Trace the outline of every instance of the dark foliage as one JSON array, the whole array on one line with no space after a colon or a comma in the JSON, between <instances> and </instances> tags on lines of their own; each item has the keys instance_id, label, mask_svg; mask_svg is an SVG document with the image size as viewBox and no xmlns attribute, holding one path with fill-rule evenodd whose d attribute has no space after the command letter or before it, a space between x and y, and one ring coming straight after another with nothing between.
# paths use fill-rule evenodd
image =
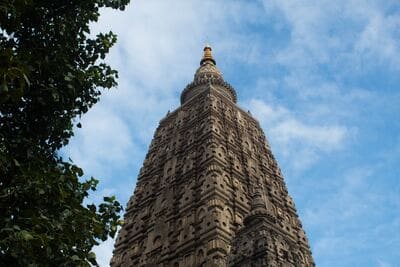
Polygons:
<instances>
[{"instance_id":1,"label":"dark foliage","mask_svg":"<svg viewBox=\"0 0 400 267\"><path fill-rule=\"evenodd\" d=\"M101 89L115 87L118 73L102 61L111 47L116 41L116 37L112 32L91 38L89 34L89 23L98 20L100 8L124 9L130 0L0 0L0 262L0 266L88 266L96 263L95 256L91 251L98 242L114 236L118 225L121 206L113 197L106 197L101 205L84 205L83 202L90 190L95 190L98 181L93 178L86 181L82 181L83 171L71 162L63 160L58 154L59 149L66 145L73 134L74 122L99 100Z\"/></svg>"}]
</instances>

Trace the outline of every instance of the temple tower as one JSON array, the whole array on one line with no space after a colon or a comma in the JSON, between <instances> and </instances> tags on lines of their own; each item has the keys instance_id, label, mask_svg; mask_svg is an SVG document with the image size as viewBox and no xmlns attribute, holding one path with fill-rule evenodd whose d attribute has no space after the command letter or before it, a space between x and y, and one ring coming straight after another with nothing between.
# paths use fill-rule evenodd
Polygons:
<instances>
[{"instance_id":1,"label":"temple tower","mask_svg":"<svg viewBox=\"0 0 400 267\"><path fill-rule=\"evenodd\" d=\"M156 131L145 160L139 174L135 190L127 205L124 224L118 235L115 245L114 255L111 261L111 267L140 266L186 267L199 266L273 266L314 266L311 251L293 202L289 195L279 168L263 132L257 120L236 105L237 97L234 88L224 81L221 73L216 66L211 47L207 46L193 80L181 93L181 106L161 120Z\"/></svg>"}]
</instances>

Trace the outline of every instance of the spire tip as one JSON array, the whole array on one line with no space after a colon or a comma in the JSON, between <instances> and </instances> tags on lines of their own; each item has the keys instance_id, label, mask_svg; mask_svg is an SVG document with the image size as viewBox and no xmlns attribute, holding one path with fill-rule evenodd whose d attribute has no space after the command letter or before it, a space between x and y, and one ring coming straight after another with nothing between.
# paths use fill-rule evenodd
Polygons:
<instances>
[{"instance_id":1,"label":"spire tip","mask_svg":"<svg viewBox=\"0 0 400 267\"><path fill-rule=\"evenodd\" d=\"M207 43L206 43L204 48L203 50L204 52L203 57L200 62L200 65L204 65L202 64L208 61L212 62L215 66L216 64L216 63L212 55L212 50L211 46Z\"/></svg>"}]
</instances>

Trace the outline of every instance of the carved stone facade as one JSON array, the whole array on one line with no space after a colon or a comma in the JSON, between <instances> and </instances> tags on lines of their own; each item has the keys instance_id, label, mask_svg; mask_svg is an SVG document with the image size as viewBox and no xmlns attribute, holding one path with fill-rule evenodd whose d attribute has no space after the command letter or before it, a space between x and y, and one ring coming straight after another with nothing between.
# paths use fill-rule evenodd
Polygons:
<instances>
[{"instance_id":1,"label":"carved stone facade","mask_svg":"<svg viewBox=\"0 0 400 267\"><path fill-rule=\"evenodd\" d=\"M112 267L139 266L188 267L197 266L286 266L314 266L311 251L293 202L289 195L279 168L257 120L237 106L235 90L225 82L212 57L210 47L206 46L201 64L195 75L193 82L186 87L181 96L181 106L161 120L150 146L148 153L139 174L135 191L127 206L124 224L118 235L115 245L114 255L111 261Z\"/></svg>"}]
</instances>

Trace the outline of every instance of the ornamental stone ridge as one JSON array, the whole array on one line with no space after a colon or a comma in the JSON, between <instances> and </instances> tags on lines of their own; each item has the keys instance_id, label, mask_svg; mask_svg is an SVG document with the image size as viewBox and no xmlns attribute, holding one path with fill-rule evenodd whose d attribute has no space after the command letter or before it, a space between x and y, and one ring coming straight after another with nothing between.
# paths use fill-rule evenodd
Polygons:
<instances>
[{"instance_id":1,"label":"ornamental stone ridge","mask_svg":"<svg viewBox=\"0 0 400 267\"><path fill-rule=\"evenodd\" d=\"M258 267L264 266L279 267L311 267L315 266L310 248L292 199L289 195L283 177L260 125L251 115L238 107L235 89L225 82L213 56L211 47L207 45L193 80L181 93L181 105L160 121L139 174L135 190L127 205L124 223L118 234L111 262L111 267L126 267L130 266L149 267L157 266L168 267Z\"/></svg>"}]
</instances>

